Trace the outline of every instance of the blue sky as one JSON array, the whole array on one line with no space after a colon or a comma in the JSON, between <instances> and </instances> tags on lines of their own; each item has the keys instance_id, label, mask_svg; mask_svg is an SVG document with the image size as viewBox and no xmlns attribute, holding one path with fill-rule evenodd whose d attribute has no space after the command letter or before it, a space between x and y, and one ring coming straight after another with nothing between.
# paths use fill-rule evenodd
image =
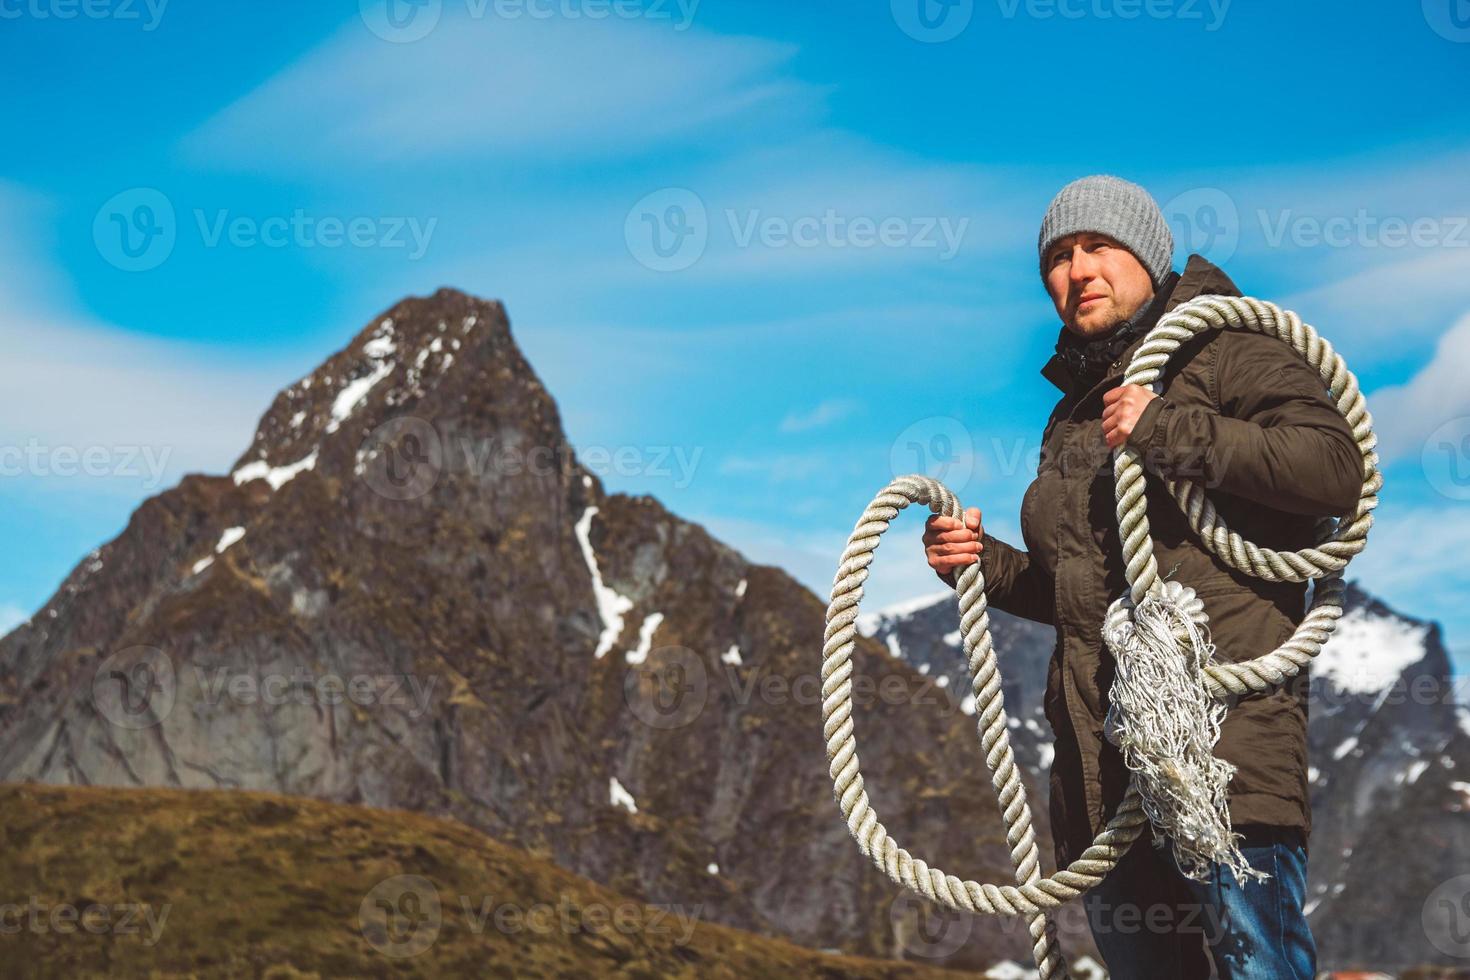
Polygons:
<instances>
[{"instance_id":1,"label":"blue sky","mask_svg":"<svg viewBox=\"0 0 1470 980\"><path fill-rule=\"evenodd\" d=\"M398 298L450 285L507 303L516 337L558 401L573 445L625 461L599 467L610 490L651 493L756 560L783 565L822 595L863 504L895 474L931 467L1011 541L1054 390L1038 374L1059 329L1036 272L1035 231L1051 194L1075 176L1110 171L1146 185L1175 227L1177 269L1194 250L1221 264L1245 291L1296 310L1341 350L1370 396L1387 482L1368 549L1348 573L1407 613L1440 620L1463 668L1470 667L1470 384L1470 104L1470 11L1462 0L1373 5L1165 0L922 0L807 5L719 0L421 0L417 3L190 3L180 0L0 1L0 56L12 96L0 104L8 148L0 167L0 324L8 370L3 392L0 618L9 626L41 606L84 553L118 533L137 504L190 472L225 473L273 397ZM934 590L911 514L897 525L873 572L868 607Z\"/></svg>"}]
</instances>

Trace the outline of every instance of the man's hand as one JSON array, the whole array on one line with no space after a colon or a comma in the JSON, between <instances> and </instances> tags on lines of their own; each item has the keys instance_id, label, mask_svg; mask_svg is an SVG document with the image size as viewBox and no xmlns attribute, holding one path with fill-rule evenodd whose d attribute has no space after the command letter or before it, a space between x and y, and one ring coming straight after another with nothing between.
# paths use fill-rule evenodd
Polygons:
<instances>
[{"instance_id":1,"label":"man's hand","mask_svg":"<svg viewBox=\"0 0 1470 980\"><path fill-rule=\"evenodd\" d=\"M981 512L979 508L970 508L965 511L964 520L938 515L931 515L927 520L923 541L928 565L942 578L979 560L979 554L983 547L980 539L984 532L981 522Z\"/></svg>"},{"instance_id":2,"label":"man's hand","mask_svg":"<svg viewBox=\"0 0 1470 980\"><path fill-rule=\"evenodd\" d=\"M1148 403L1159 396L1148 388L1135 384L1127 384L1106 392L1103 397L1104 408L1102 416L1103 435L1109 448L1117 448L1125 443L1129 435L1133 432L1138 420Z\"/></svg>"}]
</instances>

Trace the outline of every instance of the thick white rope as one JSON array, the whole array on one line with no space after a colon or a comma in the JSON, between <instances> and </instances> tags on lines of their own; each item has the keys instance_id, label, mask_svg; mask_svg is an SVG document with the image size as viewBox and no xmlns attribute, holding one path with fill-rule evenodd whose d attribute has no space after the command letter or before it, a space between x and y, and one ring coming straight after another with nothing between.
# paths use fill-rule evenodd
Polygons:
<instances>
[{"instance_id":1,"label":"thick white rope","mask_svg":"<svg viewBox=\"0 0 1470 980\"><path fill-rule=\"evenodd\" d=\"M1187 587L1164 588L1153 557L1142 472L1137 453L1123 445L1114 451L1117 512L1130 591L1112 604L1103 635L1119 668L1110 696L1113 740L1136 779L1157 840L1169 837L1178 866L1189 876L1204 881L1213 865L1229 866L1238 879L1267 877L1249 867L1231 828L1226 789L1235 768L1212 756L1226 708L1214 700L1202 671L1213 665L1203 609L1186 610ZM1334 528L1329 520L1318 526L1324 541L1297 553L1283 553L1257 547L1226 528L1198 485L1164 481L1205 547L1230 566L1270 581L1297 581L1337 574L1364 547L1381 483L1369 417L1358 382L1332 348L1294 314L1253 298L1202 296L1166 315L1138 347L1123 382L1151 386L1159 393L1163 368L1180 344L1207 329L1251 329L1282 340L1315 369L1354 432L1363 460L1363 488L1356 508ZM1302 664L1294 662L1282 676L1294 675Z\"/></svg>"},{"instance_id":2,"label":"thick white rope","mask_svg":"<svg viewBox=\"0 0 1470 980\"><path fill-rule=\"evenodd\" d=\"M836 802L861 851L898 884L952 908L973 913L1026 916L1041 980L1069 976L1048 912L1097 885L1149 824L1137 772L1112 818L1090 846L1066 868L1044 877L1040 871L1032 816L1011 747L979 562L966 566L957 577L957 596L981 743L1004 816L1017 885L980 883L945 873L900 847L880 822L864 790L852 719L852 661L860 603L874 553L891 521L912 502L928 506L933 513L962 519L963 509L955 495L940 482L918 474L897 478L872 499L850 536L837 571L826 616L822 672L824 735ZM1316 579L1312 606L1292 637L1271 653L1242 663L1209 662L1203 606L1190 590L1165 589L1154 560L1145 511L1143 473L1136 454L1122 446L1115 453L1116 497L1130 593L1110 607L1103 634L1122 637L1141 628L1134 614L1149 596L1161 609L1145 618L1150 635L1170 634L1211 699L1230 702L1233 695L1269 690L1294 676L1323 648L1342 613L1342 569L1364 546L1381 481L1369 417L1357 382L1330 345L1291 313L1251 298L1203 296L1177 308L1151 330L1129 367L1124 383L1153 384L1178 345L1201 330L1219 327L1254 329L1285 340L1317 370L1352 428L1364 458L1363 492L1353 514L1319 524L1319 542L1297 553L1276 553L1247 542L1226 528L1197 485L1182 481L1164 482L1207 547L1229 565L1273 581ZM1110 713L1110 739L1127 727L1127 712Z\"/></svg>"}]
</instances>

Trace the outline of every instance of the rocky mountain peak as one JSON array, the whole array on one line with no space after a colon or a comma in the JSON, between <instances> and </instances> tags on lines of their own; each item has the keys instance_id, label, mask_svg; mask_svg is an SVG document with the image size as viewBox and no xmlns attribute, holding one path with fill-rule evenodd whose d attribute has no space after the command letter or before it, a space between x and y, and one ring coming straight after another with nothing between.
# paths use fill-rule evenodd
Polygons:
<instances>
[{"instance_id":1,"label":"rocky mountain peak","mask_svg":"<svg viewBox=\"0 0 1470 980\"><path fill-rule=\"evenodd\" d=\"M415 421L437 429L440 420L455 420L460 437L515 425L561 462L569 458L555 405L514 342L504 305L443 287L429 297L408 297L372 319L347 345L307 375L281 391L262 418L250 445L231 468L231 478L241 487L257 480L276 491L303 472L314 471L330 476L363 475L376 455L395 446L403 434L418 435L417 448L426 453L424 431L415 432ZM459 452L473 447L440 445L438 449Z\"/></svg>"},{"instance_id":2,"label":"rocky mountain peak","mask_svg":"<svg viewBox=\"0 0 1470 980\"><path fill-rule=\"evenodd\" d=\"M346 347L277 395L229 476L192 475L137 507L125 531L86 557L41 613L0 641L0 780L108 786L252 789L447 815L642 900L704 902L709 919L817 944L888 956L934 955L917 909L865 861L839 817L821 747L820 668L824 603L779 569L757 566L650 497L606 493L569 447L556 405L514 343L502 305L447 290L398 303L372 318ZM891 828L984 880L1008 880L1010 863L969 718L912 667L863 639L853 662L885 695L859 707L869 785ZM1025 956L1030 942L1022 925L967 918L946 935L945 960L974 968Z\"/></svg>"}]
</instances>

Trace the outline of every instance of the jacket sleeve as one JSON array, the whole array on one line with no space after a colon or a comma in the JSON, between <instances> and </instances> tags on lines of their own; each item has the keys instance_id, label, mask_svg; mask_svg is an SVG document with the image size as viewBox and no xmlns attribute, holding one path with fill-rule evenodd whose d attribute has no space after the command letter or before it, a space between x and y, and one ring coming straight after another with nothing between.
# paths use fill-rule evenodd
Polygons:
<instances>
[{"instance_id":1,"label":"jacket sleeve","mask_svg":"<svg viewBox=\"0 0 1470 980\"><path fill-rule=\"evenodd\" d=\"M1226 329L1218 339L1211 386L1218 413L1201 407L1180 405L1163 396L1148 402L1126 444L1141 456L1144 467L1165 477L1198 480L1208 489L1217 489L1285 512L1321 516L1339 516L1355 510L1362 488L1363 458L1351 431L1317 372L1281 340L1252 331Z\"/></svg>"},{"instance_id":2,"label":"jacket sleeve","mask_svg":"<svg viewBox=\"0 0 1470 980\"><path fill-rule=\"evenodd\" d=\"M986 597L989 605L1002 611L1047 625L1054 625L1054 578L1038 563L1032 561L1029 553L1017 549L985 532L981 538L980 566L985 582ZM953 588L957 588L957 573L953 571L939 577Z\"/></svg>"}]
</instances>

